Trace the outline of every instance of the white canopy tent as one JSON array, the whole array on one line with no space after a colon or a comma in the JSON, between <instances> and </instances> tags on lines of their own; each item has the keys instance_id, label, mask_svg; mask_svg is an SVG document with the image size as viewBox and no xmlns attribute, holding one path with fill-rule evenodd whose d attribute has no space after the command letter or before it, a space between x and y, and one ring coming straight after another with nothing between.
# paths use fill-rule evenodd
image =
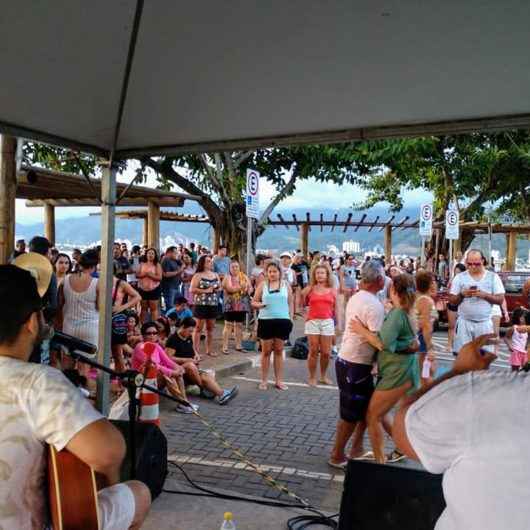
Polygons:
<instances>
[{"instance_id":1,"label":"white canopy tent","mask_svg":"<svg viewBox=\"0 0 530 530\"><path fill-rule=\"evenodd\" d=\"M245 0L178 2L167 0L55 0L51 2L5 0L0 7L0 133L62 145L97 154L110 160L148 154L247 149L260 146L509 128L530 126L530 3L520 0L445 0L327 0ZM8 225L14 224L15 143L3 135L0 153L0 247L10 241ZM111 163L102 174L102 293L111 291L111 244L114 238L115 176ZM100 362L109 363L111 299L104 295L100 310ZM99 379L99 407L106 410L107 379Z\"/></svg>"},{"instance_id":2,"label":"white canopy tent","mask_svg":"<svg viewBox=\"0 0 530 530\"><path fill-rule=\"evenodd\" d=\"M71 145L104 155L115 149L117 158L142 153L232 149L280 143L328 141L479 128L528 126L530 122L530 31L530 3L519 0L416 1L366 0L268 0L199 1L191 2L116 0L56 0L49 2L10 0L3 2L0 23L0 129L10 134ZM124 103L121 128L114 144L120 101ZM124 82L129 57L130 79Z\"/></svg>"}]
</instances>

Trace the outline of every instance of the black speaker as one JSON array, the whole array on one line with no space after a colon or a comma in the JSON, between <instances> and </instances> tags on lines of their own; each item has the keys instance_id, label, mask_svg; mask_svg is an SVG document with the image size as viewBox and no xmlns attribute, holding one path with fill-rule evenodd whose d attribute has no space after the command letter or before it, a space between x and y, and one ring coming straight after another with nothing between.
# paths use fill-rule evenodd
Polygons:
<instances>
[{"instance_id":1,"label":"black speaker","mask_svg":"<svg viewBox=\"0 0 530 530\"><path fill-rule=\"evenodd\" d=\"M432 530L445 507L442 486L442 475L434 475L425 471L392 464L383 465L365 461L350 461L347 467L340 513L339 530Z\"/></svg>"},{"instance_id":2,"label":"black speaker","mask_svg":"<svg viewBox=\"0 0 530 530\"><path fill-rule=\"evenodd\" d=\"M132 473L132 466L130 448L129 421L117 421L113 420L112 423L120 430L126 441L127 451L121 470L121 481L125 481L134 478L145 483L150 489L152 498L155 499L161 492L168 472L167 457L167 441L165 436L162 432L156 425L144 423L137 423L135 440L136 444L135 448L136 452L135 473Z\"/></svg>"}]
</instances>

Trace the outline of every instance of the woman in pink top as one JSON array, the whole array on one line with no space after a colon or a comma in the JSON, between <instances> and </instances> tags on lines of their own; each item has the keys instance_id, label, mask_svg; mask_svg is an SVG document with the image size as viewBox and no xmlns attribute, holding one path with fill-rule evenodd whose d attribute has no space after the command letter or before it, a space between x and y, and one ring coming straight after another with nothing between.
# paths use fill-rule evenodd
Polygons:
<instances>
[{"instance_id":1,"label":"woman in pink top","mask_svg":"<svg viewBox=\"0 0 530 530\"><path fill-rule=\"evenodd\" d=\"M152 321L156 321L159 316L159 304L161 292L160 284L162 277L162 269L159 260L157 251L153 248L149 248L144 257L140 258L140 263L136 275L138 282L138 291L142 298L141 305L141 312L140 319L143 323L146 319L148 310Z\"/></svg>"},{"instance_id":2,"label":"woman in pink top","mask_svg":"<svg viewBox=\"0 0 530 530\"><path fill-rule=\"evenodd\" d=\"M337 313L337 293L333 285L332 272L327 262L313 267L311 271L310 283L302 292L303 303L309 307L306 318L305 333L308 338L309 353L308 357L309 385L316 386L317 382L316 374L320 351L320 383L329 385L333 382L327 377L327 369L329 364L333 339L335 335L334 317Z\"/></svg>"},{"instance_id":3,"label":"woman in pink top","mask_svg":"<svg viewBox=\"0 0 530 530\"><path fill-rule=\"evenodd\" d=\"M136 346L134 350L131 362L131 366L133 370L142 371L146 361L147 357L144 351L144 346L147 342L154 343L156 346L149 359L155 364L158 371L159 379L159 388L163 388L164 382L169 392L178 397L187 400L183 378L185 372L183 368L170 358L159 343L159 331L155 322L149 322L142 325L141 332L144 340ZM186 413L193 413L192 408L179 404L176 409L177 412ZM198 410L198 405L192 405L194 410Z\"/></svg>"}]
</instances>

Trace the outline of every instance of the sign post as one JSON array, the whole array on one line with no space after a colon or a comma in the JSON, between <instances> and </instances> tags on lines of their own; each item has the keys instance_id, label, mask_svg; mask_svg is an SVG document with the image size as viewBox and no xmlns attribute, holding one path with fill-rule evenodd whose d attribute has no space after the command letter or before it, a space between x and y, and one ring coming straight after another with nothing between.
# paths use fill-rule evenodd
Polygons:
<instances>
[{"instance_id":1,"label":"sign post","mask_svg":"<svg viewBox=\"0 0 530 530\"><path fill-rule=\"evenodd\" d=\"M448 210L446 212L445 236L449 241L449 257L450 275L450 279L452 279L454 266L453 265L453 241L459 239L459 212L454 203L450 203Z\"/></svg>"},{"instance_id":2,"label":"sign post","mask_svg":"<svg viewBox=\"0 0 530 530\"><path fill-rule=\"evenodd\" d=\"M432 203L426 203L421 205L420 211L420 215L419 232L421 239L421 266L425 266L425 244L426 238L432 238L433 209Z\"/></svg>"},{"instance_id":3,"label":"sign post","mask_svg":"<svg viewBox=\"0 0 530 530\"><path fill-rule=\"evenodd\" d=\"M253 219L259 219L259 184L260 174L257 170L247 169L246 194L246 202L247 230L246 263L246 269L248 277L250 277L252 266L251 262L252 248L252 229Z\"/></svg>"}]
</instances>

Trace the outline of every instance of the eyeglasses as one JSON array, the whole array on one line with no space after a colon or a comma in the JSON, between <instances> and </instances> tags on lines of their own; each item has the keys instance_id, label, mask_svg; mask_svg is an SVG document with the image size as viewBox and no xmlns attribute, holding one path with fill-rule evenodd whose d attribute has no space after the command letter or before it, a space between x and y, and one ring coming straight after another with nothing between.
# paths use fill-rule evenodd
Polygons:
<instances>
[{"instance_id":1,"label":"eyeglasses","mask_svg":"<svg viewBox=\"0 0 530 530\"><path fill-rule=\"evenodd\" d=\"M158 335L158 331L147 331L143 334L146 336L154 335Z\"/></svg>"},{"instance_id":2,"label":"eyeglasses","mask_svg":"<svg viewBox=\"0 0 530 530\"><path fill-rule=\"evenodd\" d=\"M467 265L470 266L477 267L482 265L482 262L467 262Z\"/></svg>"}]
</instances>

